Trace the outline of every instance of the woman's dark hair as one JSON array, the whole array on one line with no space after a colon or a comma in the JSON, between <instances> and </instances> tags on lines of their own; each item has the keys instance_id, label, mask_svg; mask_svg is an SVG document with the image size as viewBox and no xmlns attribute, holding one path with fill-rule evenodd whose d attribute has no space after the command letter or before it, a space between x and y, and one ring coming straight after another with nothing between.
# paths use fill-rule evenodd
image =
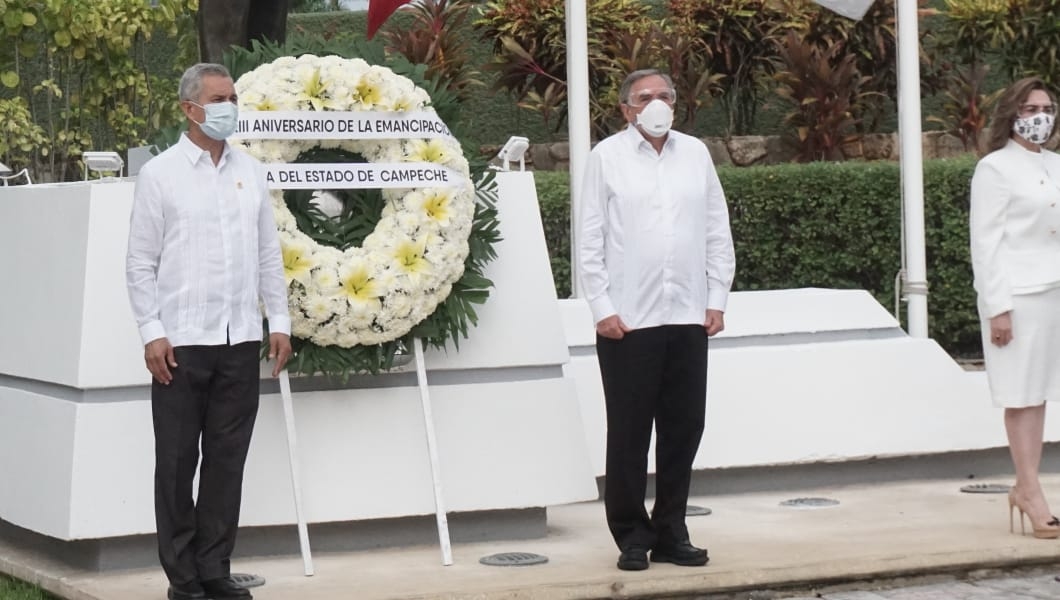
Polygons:
<instances>
[{"instance_id":1,"label":"woman's dark hair","mask_svg":"<svg viewBox=\"0 0 1060 600\"><path fill-rule=\"evenodd\" d=\"M1004 147L1012 136L1013 126L1019 114L1021 106L1025 104L1031 92L1037 90L1041 90L1047 93L1055 106L1056 100L1054 95L1040 78L1034 77L1027 77L1016 82L1006 89L997 102L991 121L989 132L983 154L988 154ZM1054 125L1054 134L1056 129Z\"/></svg>"}]
</instances>

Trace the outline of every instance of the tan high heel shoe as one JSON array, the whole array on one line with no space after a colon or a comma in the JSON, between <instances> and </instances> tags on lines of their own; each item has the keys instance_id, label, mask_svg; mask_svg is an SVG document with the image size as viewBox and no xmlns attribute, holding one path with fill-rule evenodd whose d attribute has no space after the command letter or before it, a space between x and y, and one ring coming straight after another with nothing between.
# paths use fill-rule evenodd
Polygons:
<instances>
[{"instance_id":1,"label":"tan high heel shoe","mask_svg":"<svg viewBox=\"0 0 1060 600\"><path fill-rule=\"evenodd\" d=\"M1041 539L1053 539L1060 538L1060 519L1054 516L1045 525L1039 525L1032 520L1032 533L1033 537ZM1024 519L1025 510L1015 495L1015 489L1011 489L1008 496L1010 512L1010 533L1014 533L1014 523L1013 512L1015 508L1019 510L1021 526L1021 535L1026 535Z\"/></svg>"}]
</instances>

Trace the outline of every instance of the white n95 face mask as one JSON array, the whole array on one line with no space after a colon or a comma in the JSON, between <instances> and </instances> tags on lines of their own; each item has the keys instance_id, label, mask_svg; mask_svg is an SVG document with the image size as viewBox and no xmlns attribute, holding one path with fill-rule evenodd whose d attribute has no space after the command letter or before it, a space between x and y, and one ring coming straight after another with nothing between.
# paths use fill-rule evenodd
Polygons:
<instances>
[{"instance_id":1,"label":"white n95 face mask","mask_svg":"<svg viewBox=\"0 0 1060 600\"><path fill-rule=\"evenodd\" d=\"M1013 131L1020 136L1032 143L1040 145L1045 143L1049 138L1053 130L1054 116L1043 112L1029 117L1021 118L1017 118L1013 125Z\"/></svg>"},{"instance_id":2,"label":"white n95 face mask","mask_svg":"<svg viewBox=\"0 0 1060 600\"><path fill-rule=\"evenodd\" d=\"M192 102L203 109L205 114L205 120L198 124L205 135L215 140L222 141L228 138L235 132L238 121L238 107L232 102L225 101L202 105Z\"/></svg>"},{"instance_id":3,"label":"white n95 face mask","mask_svg":"<svg viewBox=\"0 0 1060 600\"><path fill-rule=\"evenodd\" d=\"M637 116L636 125L640 126L643 131L654 138L662 137L667 134L672 125L674 115L673 110L668 104L661 100L656 99L648 103Z\"/></svg>"}]
</instances>

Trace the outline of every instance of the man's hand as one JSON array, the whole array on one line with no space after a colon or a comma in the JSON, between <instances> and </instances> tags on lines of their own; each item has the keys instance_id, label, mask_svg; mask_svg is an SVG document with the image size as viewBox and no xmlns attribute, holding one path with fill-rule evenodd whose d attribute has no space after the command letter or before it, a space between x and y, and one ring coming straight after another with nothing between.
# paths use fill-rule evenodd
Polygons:
<instances>
[{"instance_id":1,"label":"man's hand","mask_svg":"<svg viewBox=\"0 0 1060 600\"><path fill-rule=\"evenodd\" d=\"M705 317L704 327L708 336L712 336L724 330L724 315L723 311L711 309L707 309Z\"/></svg>"},{"instance_id":2,"label":"man's hand","mask_svg":"<svg viewBox=\"0 0 1060 600\"><path fill-rule=\"evenodd\" d=\"M284 368L288 359L291 355L292 351L289 335L281 333L270 333L269 338L269 345L270 345L268 357L271 360L275 360L272 376L276 378Z\"/></svg>"},{"instance_id":3,"label":"man's hand","mask_svg":"<svg viewBox=\"0 0 1060 600\"><path fill-rule=\"evenodd\" d=\"M153 340L145 345L145 350L144 354L146 366L153 376L155 380L164 385L168 385L172 380L172 375L170 369L178 366L175 360L173 348L167 338L164 337Z\"/></svg>"},{"instance_id":4,"label":"man's hand","mask_svg":"<svg viewBox=\"0 0 1060 600\"><path fill-rule=\"evenodd\" d=\"M990 341L996 346L1003 347L1009 343L1013 338L1012 330L1011 311L1008 311L990 319Z\"/></svg>"},{"instance_id":5,"label":"man's hand","mask_svg":"<svg viewBox=\"0 0 1060 600\"><path fill-rule=\"evenodd\" d=\"M596 324L596 331L600 336L611 339L622 339L627 332L632 331L624 323L619 316L616 314L603 319Z\"/></svg>"}]
</instances>

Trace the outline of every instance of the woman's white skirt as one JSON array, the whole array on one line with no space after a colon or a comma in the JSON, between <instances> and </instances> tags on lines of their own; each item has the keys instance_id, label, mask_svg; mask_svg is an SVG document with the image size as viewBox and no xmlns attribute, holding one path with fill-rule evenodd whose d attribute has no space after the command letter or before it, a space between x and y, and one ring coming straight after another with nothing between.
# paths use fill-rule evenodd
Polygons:
<instances>
[{"instance_id":1,"label":"woman's white skirt","mask_svg":"<svg viewBox=\"0 0 1060 600\"><path fill-rule=\"evenodd\" d=\"M1042 292L1013 296L1012 325L1012 340L1002 348L997 346L991 341L989 319L981 320L984 359L993 402L997 407L1014 408L1037 406L1047 401L1060 401L1060 286Z\"/></svg>"}]
</instances>

